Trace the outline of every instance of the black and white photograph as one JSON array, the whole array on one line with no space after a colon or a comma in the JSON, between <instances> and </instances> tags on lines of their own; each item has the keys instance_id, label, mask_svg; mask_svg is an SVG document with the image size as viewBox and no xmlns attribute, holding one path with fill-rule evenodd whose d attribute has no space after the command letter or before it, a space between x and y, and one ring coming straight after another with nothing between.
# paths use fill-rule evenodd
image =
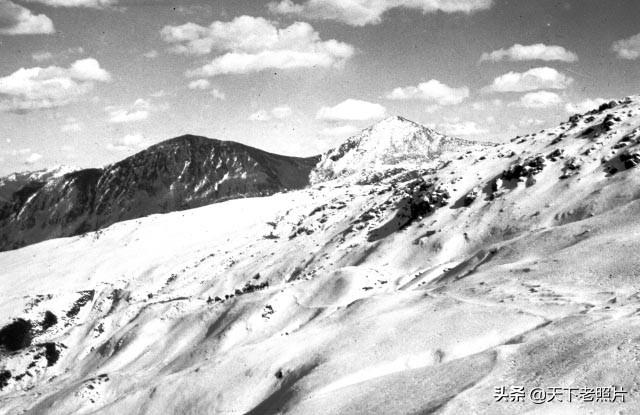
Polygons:
<instances>
[{"instance_id":1,"label":"black and white photograph","mask_svg":"<svg viewBox=\"0 0 640 415\"><path fill-rule=\"evenodd\" d=\"M640 0L0 0L0 415L640 415Z\"/></svg>"}]
</instances>

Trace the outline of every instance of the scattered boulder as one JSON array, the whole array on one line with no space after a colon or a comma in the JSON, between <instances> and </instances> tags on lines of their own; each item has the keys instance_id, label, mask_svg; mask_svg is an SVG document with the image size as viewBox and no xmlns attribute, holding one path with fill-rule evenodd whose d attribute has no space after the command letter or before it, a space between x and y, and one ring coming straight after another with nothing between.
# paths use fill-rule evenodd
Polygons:
<instances>
[{"instance_id":1,"label":"scattered boulder","mask_svg":"<svg viewBox=\"0 0 640 415\"><path fill-rule=\"evenodd\" d=\"M268 304L264 307L264 309L261 315L262 318L269 319L272 314L274 314L274 310L272 306Z\"/></svg>"},{"instance_id":2,"label":"scattered boulder","mask_svg":"<svg viewBox=\"0 0 640 415\"><path fill-rule=\"evenodd\" d=\"M8 385L8 381L12 378L12 373L8 370L1 370L0 373L0 390L1 390Z\"/></svg>"},{"instance_id":3,"label":"scattered boulder","mask_svg":"<svg viewBox=\"0 0 640 415\"><path fill-rule=\"evenodd\" d=\"M625 169L630 169L635 167L639 165L640 163L640 151L635 150L637 151L634 151L626 152L620 155L620 160L624 165Z\"/></svg>"},{"instance_id":4,"label":"scattered boulder","mask_svg":"<svg viewBox=\"0 0 640 415\"><path fill-rule=\"evenodd\" d=\"M480 194L481 190L479 187L474 187L471 191L464 196L463 201L463 206L467 207L468 206L469 206L477 199Z\"/></svg>"},{"instance_id":5,"label":"scattered boulder","mask_svg":"<svg viewBox=\"0 0 640 415\"><path fill-rule=\"evenodd\" d=\"M43 320L41 324L43 330L46 330L51 327L55 325L58 321L57 316L53 313L51 311L47 310L44 315L44 316Z\"/></svg>"},{"instance_id":6,"label":"scattered boulder","mask_svg":"<svg viewBox=\"0 0 640 415\"><path fill-rule=\"evenodd\" d=\"M95 292L94 290L85 290L78 293L82 295L76 301L71 308L66 314L67 317L72 318L76 316L79 312L82 307L83 307L89 302L93 300Z\"/></svg>"},{"instance_id":7,"label":"scattered boulder","mask_svg":"<svg viewBox=\"0 0 640 415\"><path fill-rule=\"evenodd\" d=\"M582 117L582 115L580 114L575 114L571 116L570 117L568 121L572 124L575 125L579 122Z\"/></svg>"},{"instance_id":8,"label":"scattered boulder","mask_svg":"<svg viewBox=\"0 0 640 415\"><path fill-rule=\"evenodd\" d=\"M11 323L0 329L0 345L10 351L16 351L30 346L32 339L32 325L30 321L20 318L18 318Z\"/></svg>"},{"instance_id":9,"label":"scattered boulder","mask_svg":"<svg viewBox=\"0 0 640 415\"><path fill-rule=\"evenodd\" d=\"M600 113L606 110L611 109L617 106L618 104L616 101L612 100L612 101L605 103L601 104L598 109L597 112L601 112Z\"/></svg>"},{"instance_id":10,"label":"scattered boulder","mask_svg":"<svg viewBox=\"0 0 640 415\"><path fill-rule=\"evenodd\" d=\"M558 158L562 157L564 151L565 150L557 148L559 149L556 149L547 155L547 159L548 159L553 162L554 162L558 160Z\"/></svg>"},{"instance_id":11,"label":"scattered boulder","mask_svg":"<svg viewBox=\"0 0 640 415\"><path fill-rule=\"evenodd\" d=\"M562 169L563 174L560 177L560 179L564 179L568 178L577 174L582 166L582 161L576 157L572 157L566 161Z\"/></svg>"},{"instance_id":12,"label":"scattered boulder","mask_svg":"<svg viewBox=\"0 0 640 415\"><path fill-rule=\"evenodd\" d=\"M607 114L601 124L592 125L586 128L581 134L581 136L587 138L591 138L591 139L600 137L603 134L611 131L614 127L617 122L621 121L620 117L616 116L613 114ZM589 119L586 120L590 123Z\"/></svg>"},{"instance_id":13,"label":"scattered boulder","mask_svg":"<svg viewBox=\"0 0 640 415\"><path fill-rule=\"evenodd\" d=\"M545 158L541 155L537 155L526 158L522 161L515 163L502 173L501 178L505 180L516 180L521 181L525 178L539 173L545 168Z\"/></svg>"},{"instance_id":14,"label":"scattered boulder","mask_svg":"<svg viewBox=\"0 0 640 415\"><path fill-rule=\"evenodd\" d=\"M47 361L47 366L52 366L56 363L59 358L60 354L60 352L57 348L55 343L49 342L48 342L41 345L45 348L45 357Z\"/></svg>"}]
</instances>

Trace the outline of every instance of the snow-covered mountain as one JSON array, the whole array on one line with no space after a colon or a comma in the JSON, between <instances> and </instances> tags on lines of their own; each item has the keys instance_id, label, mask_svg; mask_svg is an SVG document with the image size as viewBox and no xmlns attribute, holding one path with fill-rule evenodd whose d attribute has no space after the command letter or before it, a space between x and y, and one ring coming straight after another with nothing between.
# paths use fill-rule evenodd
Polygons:
<instances>
[{"instance_id":1,"label":"snow-covered mountain","mask_svg":"<svg viewBox=\"0 0 640 415\"><path fill-rule=\"evenodd\" d=\"M59 177L76 169L72 167L64 165L60 165L50 169L13 173L4 177L0 177L0 205L10 202L14 193L28 184L33 183L45 182L51 179Z\"/></svg>"},{"instance_id":2,"label":"snow-covered mountain","mask_svg":"<svg viewBox=\"0 0 640 415\"><path fill-rule=\"evenodd\" d=\"M465 148L469 151L477 150L485 144L460 139L446 136L424 126L399 116L393 116L385 119L348 139L341 145L323 155L319 163L312 173L311 178L312 182L316 183L340 177L344 178L350 176L357 181L365 181L380 177L387 174L392 174L400 169L415 170L438 159L442 162L443 154L453 150L457 151Z\"/></svg>"},{"instance_id":3,"label":"snow-covered mountain","mask_svg":"<svg viewBox=\"0 0 640 415\"><path fill-rule=\"evenodd\" d=\"M556 127L492 146L463 143L415 161L383 155L394 137L412 137L391 127L388 135L366 133L322 157L320 169L330 172L308 188L259 198L246 198L122 222L77 237L50 240L0 254L0 413L67 414L202 414L511 414L516 413L607 414L640 412L640 284L640 96L611 102ZM599 401L555 399L534 405L528 394L532 388L567 388L588 398L591 388L601 388ZM369 180L354 180L359 160L367 167L378 166L380 174ZM392 123L402 130L422 129L400 119L385 121L370 132ZM431 131L416 146L431 148ZM515 400L519 386L527 393L525 401ZM330 165L342 159L354 161L352 165Z\"/></svg>"},{"instance_id":4,"label":"snow-covered mountain","mask_svg":"<svg viewBox=\"0 0 640 415\"><path fill-rule=\"evenodd\" d=\"M13 197L0 206L0 250L11 249L52 238L76 235L89 231L96 230L120 221L153 214L185 209L239 197L262 196L289 189L298 189L307 185L310 170L317 162L317 158L299 158L276 155L234 142L222 141L196 136L186 135L162 142L103 169L87 169L65 173L13 175L6 179L8 183L21 183L20 187L4 185Z\"/></svg>"}]
</instances>

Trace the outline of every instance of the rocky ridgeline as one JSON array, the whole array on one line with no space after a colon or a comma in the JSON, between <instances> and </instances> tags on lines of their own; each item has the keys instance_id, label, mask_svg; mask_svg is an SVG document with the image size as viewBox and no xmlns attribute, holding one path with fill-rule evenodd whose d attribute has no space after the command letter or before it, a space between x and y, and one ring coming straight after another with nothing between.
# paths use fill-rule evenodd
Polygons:
<instances>
[{"instance_id":1,"label":"rocky ridgeline","mask_svg":"<svg viewBox=\"0 0 640 415\"><path fill-rule=\"evenodd\" d=\"M308 183L309 173L317 162L317 158L297 158L273 154L240 144L186 135L162 142L103 169L85 169L64 174L46 181L38 180L29 181L13 193L11 199L0 204L0 250L12 249L51 238L70 236L100 229L117 222L153 214L186 209L235 198L267 195L286 190L305 187Z\"/></svg>"}]
</instances>

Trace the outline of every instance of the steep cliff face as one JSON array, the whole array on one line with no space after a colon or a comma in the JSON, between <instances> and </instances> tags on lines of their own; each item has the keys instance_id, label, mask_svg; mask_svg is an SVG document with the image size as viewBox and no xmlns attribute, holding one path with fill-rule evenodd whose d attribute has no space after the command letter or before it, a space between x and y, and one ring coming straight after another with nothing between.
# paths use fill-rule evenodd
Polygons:
<instances>
[{"instance_id":1,"label":"steep cliff face","mask_svg":"<svg viewBox=\"0 0 640 415\"><path fill-rule=\"evenodd\" d=\"M239 143L215 140L197 136L185 135L158 144L103 169L86 169L43 180L29 180L11 194L11 198L0 206L0 250L5 250L52 238L75 235L107 226L116 222L148 215L186 209L235 198L267 195L284 190L301 188L307 185L310 172L317 162L317 158L295 158L268 153Z\"/></svg>"}]
</instances>

